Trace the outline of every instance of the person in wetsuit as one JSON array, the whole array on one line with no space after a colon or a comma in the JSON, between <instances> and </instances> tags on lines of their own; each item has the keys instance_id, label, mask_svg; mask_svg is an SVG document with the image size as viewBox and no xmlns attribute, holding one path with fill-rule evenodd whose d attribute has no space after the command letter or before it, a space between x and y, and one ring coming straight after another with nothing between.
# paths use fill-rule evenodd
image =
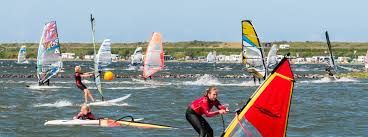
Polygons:
<instances>
[{"instance_id":1,"label":"person in wetsuit","mask_svg":"<svg viewBox=\"0 0 368 137\"><path fill-rule=\"evenodd\" d=\"M48 85L49 87L50 79L48 79L45 81L41 80L43 81L39 80L38 82L39 86L43 86L46 82L47 87ZM45 79L46 75L45 71L44 73L43 71L41 74L42 79Z\"/></svg>"},{"instance_id":2,"label":"person in wetsuit","mask_svg":"<svg viewBox=\"0 0 368 137\"><path fill-rule=\"evenodd\" d=\"M91 111L90 107L86 105L82 105L79 113L75 116L72 118L75 119L90 120L96 120L95 116L91 113Z\"/></svg>"},{"instance_id":3,"label":"person in wetsuit","mask_svg":"<svg viewBox=\"0 0 368 137\"><path fill-rule=\"evenodd\" d=\"M326 70L329 76L333 76L335 75L331 72L332 68L333 67L329 66L327 68L326 66L325 72Z\"/></svg>"},{"instance_id":4,"label":"person in wetsuit","mask_svg":"<svg viewBox=\"0 0 368 137\"><path fill-rule=\"evenodd\" d=\"M186 111L186 118L187 120L198 133L200 137L213 137L213 130L206 120L201 116L204 115L207 117L211 117L215 116L219 114L226 114L229 110L228 108L220 104L220 103L217 99L218 92L216 87L215 86L211 86L205 91L204 96L203 96L193 101L188 107ZM211 110L214 105L218 110L216 111L211 111Z\"/></svg>"},{"instance_id":5,"label":"person in wetsuit","mask_svg":"<svg viewBox=\"0 0 368 137\"><path fill-rule=\"evenodd\" d=\"M88 102L88 98L89 96L93 103L94 101L94 99L92 95L86 86L82 83L81 78L84 77L88 77L93 76L93 74L85 73L81 73L81 68L80 66L76 66L75 69L75 82L76 86L84 92L84 96L85 102L86 103Z\"/></svg>"}]
</instances>

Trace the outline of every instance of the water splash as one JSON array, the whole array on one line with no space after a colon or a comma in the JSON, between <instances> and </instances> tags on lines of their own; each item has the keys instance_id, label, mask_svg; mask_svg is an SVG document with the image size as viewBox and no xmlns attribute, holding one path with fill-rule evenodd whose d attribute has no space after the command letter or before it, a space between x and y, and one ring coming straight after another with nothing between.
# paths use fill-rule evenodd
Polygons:
<instances>
[{"instance_id":1,"label":"water splash","mask_svg":"<svg viewBox=\"0 0 368 137\"><path fill-rule=\"evenodd\" d=\"M66 100L59 100L54 103L52 103L38 104L34 105L34 107L58 107L58 108L60 107L73 106L73 105L70 101Z\"/></svg>"}]
</instances>

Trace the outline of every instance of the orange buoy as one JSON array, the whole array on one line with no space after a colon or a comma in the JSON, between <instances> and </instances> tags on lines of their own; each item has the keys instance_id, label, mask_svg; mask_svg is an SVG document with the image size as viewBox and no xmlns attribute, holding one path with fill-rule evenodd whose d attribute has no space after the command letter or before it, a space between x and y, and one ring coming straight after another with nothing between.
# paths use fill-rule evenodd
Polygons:
<instances>
[{"instance_id":1,"label":"orange buoy","mask_svg":"<svg viewBox=\"0 0 368 137\"><path fill-rule=\"evenodd\" d=\"M110 71L108 71L104 73L104 80L110 81L114 79L114 74Z\"/></svg>"}]
</instances>

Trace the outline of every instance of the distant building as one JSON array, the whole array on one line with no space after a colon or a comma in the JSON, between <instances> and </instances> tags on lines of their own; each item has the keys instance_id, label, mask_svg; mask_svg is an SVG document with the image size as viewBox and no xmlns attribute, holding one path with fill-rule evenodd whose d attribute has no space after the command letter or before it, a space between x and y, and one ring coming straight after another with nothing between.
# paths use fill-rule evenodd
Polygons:
<instances>
[{"instance_id":1,"label":"distant building","mask_svg":"<svg viewBox=\"0 0 368 137\"><path fill-rule=\"evenodd\" d=\"M288 44L280 44L279 47L279 49L289 49L290 47L290 45Z\"/></svg>"},{"instance_id":2,"label":"distant building","mask_svg":"<svg viewBox=\"0 0 368 137\"><path fill-rule=\"evenodd\" d=\"M93 60L94 59L94 55L85 55L84 58L86 60Z\"/></svg>"},{"instance_id":3,"label":"distant building","mask_svg":"<svg viewBox=\"0 0 368 137\"><path fill-rule=\"evenodd\" d=\"M349 62L350 59L351 61L351 58L349 57L338 57L337 60L338 63L345 64Z\"/></svg>"},{"instance_id":4,"label":"distant building","mask_svg":"<svg viewBox=\"0 0 368 137\"><path fill-rule=\"evenodd\" d=\"M62 59L74 59L75 57L75 53L62 53Z\"/></svg>"},{"instance_id":5,"label":"distant building","mask_svg":"<svg viewBox=\"0 0 368 137\"><path fill-rule=\"evenodd\" d=\"M218 55L216 56L216 60L220 62L233 63L241 63L242 58L241 55L240 55L233 54L228 56L224 55Z\"/></svg>"},{"instance_id":6,"label":"distant building","mask_svg":"<svg viewBox=\"0 0 368 137\"><path fill-rule=\"evenodd\" d=\"M121 56L118 54L111 54L111 57L112 61L116 62L116 61L120 60Z\"/></svg>"}]
</instances>

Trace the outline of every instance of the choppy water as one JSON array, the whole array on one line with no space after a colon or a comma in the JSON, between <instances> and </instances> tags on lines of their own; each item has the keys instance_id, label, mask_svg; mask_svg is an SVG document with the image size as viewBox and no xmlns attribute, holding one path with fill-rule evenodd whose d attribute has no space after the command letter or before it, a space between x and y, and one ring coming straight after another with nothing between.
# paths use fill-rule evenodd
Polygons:
<instances>
[{"instance_id":1,"label":"choppy water","mask_svg":"<svg viewBox=\"0 0 368 137\"><path fill-rule=\"evenodd\" d=\"M157 129L115 128L87 127L79 126L70 127L64 126L43 126L45 120L62 119L70 119L79 111L79 106L83 101L82 92L74 86L74 79L51 79L52 85L50 89L40 90L28 88L26 85L36 84L36 80L31 78L14 79L0 78L0 136L103 136L197 136L195 132L186 121L184 115L187 104L201 95L202 91L209 85L218 85L220 92L220 101L230 104L231 109L237 108L239 103L253 93L257 87L251 79L223 79L215 77L222 75L243 75L240 64L219 64L215 65L202 63L166 63L168 70L163 70L160 74L201 74L200 78L172 79L155 78L151 81L145 82L139 79L122 78L103 83L106 98L115 98L131 94L129 98L120 103L109 106L92 106L93 112L98 117L105 117L118 118L125 115L132 115L138 118L144 118L144 122L170 125L179 128L167 130ZM296 79L287 133L288 136L368 136L368 79L352 79L344 78L334 83L323 79ZM35 73L35 64L23 65L14 64L14 61L0 61L0 74L24 74ZM323 73L323 65L293 65L293 69L297 74L318 73ZM116 74L124 74L137 75L142 72L127 70L127 63L118 62L111 67ZM82 65L85 72L92 66L91 62L65 62L66 72L63 74L72 74L75 65ZM216 135L220 135L223 129L220 116L208 119ZM229 124L234 115L229 113L225 118L225 123ZM86 79L87 86L92 87L92 79ZM95 98L99 97L93 88ZM356 68L363 66L349 66Z\"/></svg>"}]
</instances>

